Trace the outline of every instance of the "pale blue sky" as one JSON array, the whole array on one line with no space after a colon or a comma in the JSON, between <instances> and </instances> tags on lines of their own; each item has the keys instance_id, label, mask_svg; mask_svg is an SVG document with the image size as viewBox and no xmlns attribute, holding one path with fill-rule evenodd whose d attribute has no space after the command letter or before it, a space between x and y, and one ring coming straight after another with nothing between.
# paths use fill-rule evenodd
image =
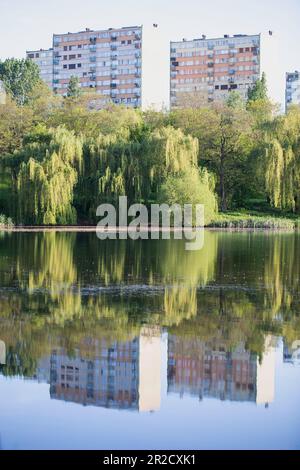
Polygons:
<instances>
[{"instance_id":1,"label":"pale blue sky","mask_svg":"<svg viewBox=\"0 0 300 470\"><path fill-rule=\"evenodd\" d=\"M161 65L161 87L157 92L163 96L164 101L168 101L168 40L180 40L184 37L192 39L205 34L210 37L243 33L248 34L265 33L270 29L275 32L280 54L280 70L276 71L275 85L272 89L272 97L283 102L284 96L284 80L285 72L300 69L300 30L299 26L300 16L300 0L294 0L171 0L50 0L0 0L0 58L13 57L23 57L26 49L51 48L52 33L75 32L88 27L95 29L135 25L151 26L153 22L158 23L160 28L159 37L161 48L155 48L160 55L158 63L166 65Z\"/></svg>"}]
</instances>

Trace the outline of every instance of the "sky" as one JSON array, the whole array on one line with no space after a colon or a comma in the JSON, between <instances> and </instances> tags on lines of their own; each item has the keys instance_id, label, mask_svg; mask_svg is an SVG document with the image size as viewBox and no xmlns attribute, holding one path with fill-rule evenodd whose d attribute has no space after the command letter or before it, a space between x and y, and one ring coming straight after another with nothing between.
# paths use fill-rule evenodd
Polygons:
<instances>
[{"instance_id":1,"label":"sky","mask_svg":"<svg viewBox=\"0 0 300 470\"><path fill-rule=\"evenodd\" d=\"M196 39L205 33L208 37L221 37L225 34L249 34L266 33L270 30L274 31L274 35L279 63L269 71L269 82L272 82L271 97L274 101L284 103L285 72L300 70L300 0L294 0L181 0L42 0L0 0L0 59L11 57L23 58L26 50L52 47L52 33L76 32L88 27L92 29L106 29L110 27L141 25L150 30L154 22L159 25L157 32L153 52L157 66L150 69L148 79L152 86L152 96L167 104L169 93L169 40ZM274 53L270 52L267 56L271 62Z\"/></svg>"}]
</instances>

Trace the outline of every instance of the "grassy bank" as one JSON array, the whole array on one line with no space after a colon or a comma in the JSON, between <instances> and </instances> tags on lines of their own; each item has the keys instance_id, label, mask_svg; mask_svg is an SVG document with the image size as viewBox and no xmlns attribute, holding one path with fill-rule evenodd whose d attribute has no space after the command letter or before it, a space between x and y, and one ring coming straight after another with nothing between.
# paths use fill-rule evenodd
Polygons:
<instances>
[{"instance_id":1,"label":"grassy bank","mask_svg":"<svg viewBox=\"0 0 300 470\"><path fill-rule=\"evenodd\" d=\"M241 212L230 212L219 214L214 219L209 225L209 227L214 228L243 229L258 229L281 230L294 230L300 228L300 218L292 215L286 216L273 215L268 213L264 213L240 211Z\"/></svg>"}]
</instances>

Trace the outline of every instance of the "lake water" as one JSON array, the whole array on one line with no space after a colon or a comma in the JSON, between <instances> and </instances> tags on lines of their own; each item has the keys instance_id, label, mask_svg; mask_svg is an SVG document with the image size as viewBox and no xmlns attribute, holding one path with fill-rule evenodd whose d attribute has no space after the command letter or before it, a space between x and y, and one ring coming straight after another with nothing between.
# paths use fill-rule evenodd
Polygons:
<instances>
[{"instance_id":1,"label":"lake water","mask_svg":"<svg viewBox=\"0 0 300 470\"><path fill-rule=\"evenodd\" d=\"M300 236L292 233L235 233L206 231L204 249L191 252L185 251L185 242L179 240L99 241L93 233L0 233L0 445L2 449L300 449Z\"/></svg>"}]
</instances>

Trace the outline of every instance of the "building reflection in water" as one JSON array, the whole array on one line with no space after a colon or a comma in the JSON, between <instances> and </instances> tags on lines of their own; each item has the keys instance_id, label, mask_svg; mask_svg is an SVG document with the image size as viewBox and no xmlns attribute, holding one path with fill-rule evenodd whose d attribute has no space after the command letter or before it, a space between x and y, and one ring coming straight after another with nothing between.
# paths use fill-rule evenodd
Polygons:
<instances>
[{"instance_id":1,"label":"building reflection in water","mask_svg":"<svg viewBox=\"0 0 300 470\"><path fill-rule=\"evenodd\" d=\"M261 362L256 354L252 354L245 350L243 343L232 351L228 351L225 345L222 341L207 342L196 339L188 339L170 335L168 341L168 393L178 393L182 397L185 393L196 396L201 400L205 397L217 398L221 400L242 401L254 402L267 405L274 401L275 379L275 349L272 343L272 339L269 335L265 341L265 350Z\"/></svg>"},{"instance_id":2,"label":"building reflection in water","mask_svg":"<svg viewBox=\"0 0 300 470\"><path fill-rule=\"evenodd\" d=\"M71 356L65 348L58 348L52 351L51 356L40 360L35 378L40 381L50 383L50 398L86 405L90 405L110 408L142 411L156 411L160 409L161 393L161 376L164 354L163 350L162 331L159 327L144 327L139 336L131 340L111 342L103 338L97 339L87 338ZM275 385L275 354L274 339L270 336L266 336L264 352L261 358L245 349L244 343L229 351L223 340L206 341L196 338L178 336L168 334L167 392L179 394L182 398L185 394L197 397L201 400L206 397L219 399L268 405L274 401Z\"/></svg>"},{"instance_id":3,"label":"building reflection in water","mask_svg":"<svg viewBox=\"0 0 300 470\"><path fill-rule=\"evenodd\" d=\"M6 363L6 347L4 341L0 340L0 364L3 365Z\"/></svg>"},{"instance_id":4,"label":"building reflection in water","mask_svg":"<svg viewBox=\"0 0 300 470\"><path fill-rule=\"evenodd\" d=\"M154 411L160 409L161 383L161 333L159 328L143 328L139 337L127 342L109 342L104 339L93 339L85 344L86 354L83 348L76 351L74 357L69 357L64 349L53 350L50 359L50 392L51 398L80 403L84 405L90 405L121 409L129 409L143 411Z\"/></svg>"}]
</instances>

